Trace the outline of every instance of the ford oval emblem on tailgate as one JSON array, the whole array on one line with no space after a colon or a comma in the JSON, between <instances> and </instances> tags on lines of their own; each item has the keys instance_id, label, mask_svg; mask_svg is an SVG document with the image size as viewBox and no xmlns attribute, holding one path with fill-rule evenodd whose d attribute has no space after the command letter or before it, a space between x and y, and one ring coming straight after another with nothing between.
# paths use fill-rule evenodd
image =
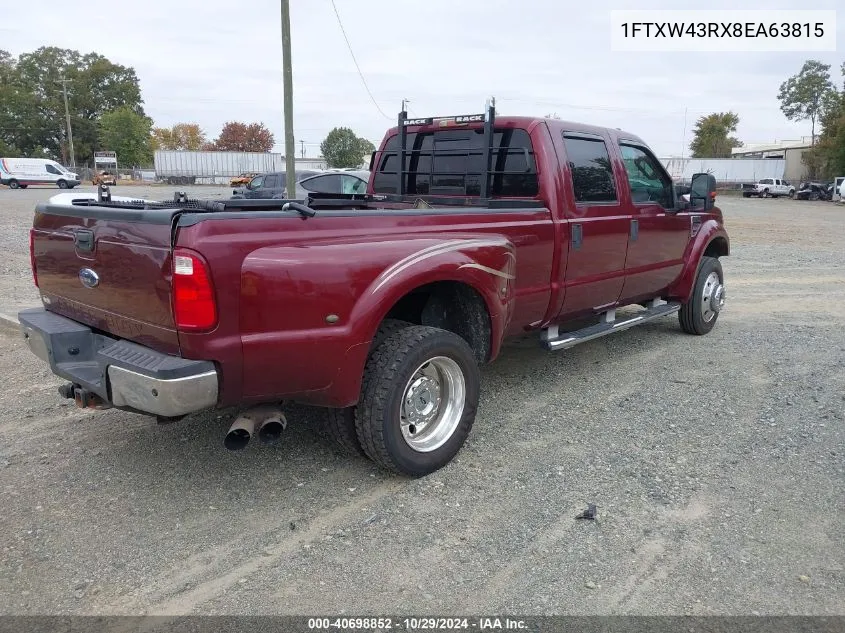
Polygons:
<instances>
[{"instance_id":1,"label":"ford oval emblem on tailgate","mask_svg":"<svg viewBox=\"0 0 845 633\"><path fill-rule=\"evenodd\" d=\"M83 285L89 288L95 288L99 283L99 277L97 273L93 270L89 268L84 268L79 271L78 275L80 280Z\"/></svg>"}]
</instances>

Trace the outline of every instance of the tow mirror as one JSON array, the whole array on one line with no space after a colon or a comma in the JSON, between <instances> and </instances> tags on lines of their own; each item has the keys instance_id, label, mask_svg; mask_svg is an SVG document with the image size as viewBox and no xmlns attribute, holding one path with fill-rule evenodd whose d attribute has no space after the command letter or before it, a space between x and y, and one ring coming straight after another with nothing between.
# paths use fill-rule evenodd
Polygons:
<instances>
[{"instance_id":1,"label":"tow mirror","mask_svg":"<svg viewBox=\"0 0 845 633\"><path fill-rule=\"evenodd\" d=\"M693 209L699 209L708 210L713 208L716 194L716 179L712 174L706 173L697 173L692 176L690 187L690 204Z\"/></svg>"}]
</instances>

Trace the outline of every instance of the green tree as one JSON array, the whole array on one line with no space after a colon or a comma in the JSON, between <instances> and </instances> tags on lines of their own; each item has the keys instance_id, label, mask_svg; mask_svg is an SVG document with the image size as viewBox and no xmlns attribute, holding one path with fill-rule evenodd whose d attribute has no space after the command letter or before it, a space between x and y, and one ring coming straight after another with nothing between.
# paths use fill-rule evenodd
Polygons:
<instances>
[{"instance_id":1,"label":"green tree","mask_svg":"<svg viewBox=\"0 0 845 633\"><path fill-rule=\"evenodd\" d=\"M722 158L731 157L731 148L743 146L741 142L731 134L736 132L739 121L738 115L732 112L714 113L700 117L697 121L693 130L693 139L690 145L693 158Z\"/></svg>"},{"instance_id":2,"label":"green tree","mask_svg":"<svg viewBox=\"0 0 845 633\"><path fill-rule=\"evenodd\" d=\"M843 81L843 92L834 89L826 95L819 119L821 130L817 144L810 150L804 154L804 161L808 168L810 176L814 178L831 178L845 174L845 81ZM840 69L845 80L845 62Z\"/></svg>"},{"instance_id":3,"label":"green tree","mask_svg":"<svg viewBox=\"0 0 845 633\"><path fill-rule=\"evenodd\" d=\"M98 142L100 116L125 105L143 116L142 102L138 78L133 69L115 63L96 53L82 54L77 51L44 46L34 52L22 54L16 60L7 54L0 56L0 116L0 139L7 145L14 146L20 154L28 156L48 156L68 162L69 158L66 136L65 114L61 78L68 79L67 88L76 159L80 163L89 161Z\"/></svg>"},{"instance_id":4,"label":"green tree","mask_svg":"<svg viewBox=\"0 0 845 633\"><path fill-rule=\"evenodd\" d=\"M357 136L350 128L342 127L337 127L331 130L320 146L321 152L329 167L335 168L352 167L360 167L366 156L375 150L373 144L366 139Z\"/></svg>"},{"instance_id":5,"label":"green tree","mask_svg":"<svg viewBox=\"0 0 845 633\"><path fill-rule=\"evenodd\" d=\"M830 104L831 94L836 89L830 79L830 65L822 63L816 60L807 60L799 73L789 78L781 84L778 96L781 105L781 109L787 119L796 121L811 120L811 145L815 145L816 131L816 123Z\"/></svg>"},{"instance_id":6,"label":"green tree","mask_svg":"<svg viewBox=\"0 0 845 633\"><path fill-rule=\"evenodd\" d=\"M119 164L137 166L150 164L152 160L152 141L151 132L152 120L127 106L122 106L101 116L99 128L100 148L104 150L116 151Z\"/></svg>"}]
</instances>

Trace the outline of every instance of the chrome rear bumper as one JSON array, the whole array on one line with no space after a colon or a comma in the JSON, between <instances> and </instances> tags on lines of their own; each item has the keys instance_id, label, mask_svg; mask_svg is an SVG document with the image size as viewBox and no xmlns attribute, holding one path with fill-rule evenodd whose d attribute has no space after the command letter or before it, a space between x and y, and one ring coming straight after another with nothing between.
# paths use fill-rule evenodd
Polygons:
<instances>
[{"instance_id":1,"label":"chrome rear bumper","mask_svg":"<svg viewBox=\"0 0 845 633\"><path fill-rule=\"evenodd\" d=\"M33 353L49 364L53 373L96 394L110 405L159 416L174 417L216 406L218 394L218 373L214 364L208 361L189 360L161 353L131 342L96 333L84 325L41 308L21 311L18 316L22 333L26 342Z\"/></svg>"}]
</instances>

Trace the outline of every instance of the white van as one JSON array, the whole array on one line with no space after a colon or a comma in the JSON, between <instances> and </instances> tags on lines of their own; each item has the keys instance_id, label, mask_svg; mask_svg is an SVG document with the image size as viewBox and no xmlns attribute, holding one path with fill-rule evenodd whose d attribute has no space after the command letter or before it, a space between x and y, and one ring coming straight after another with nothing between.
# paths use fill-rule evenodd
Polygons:
<instances>
[{"instance_id":1,"label":"white van","mask_svg":"<svg viewBox=\"0 0 845 633\"><path fill-rule=\"evenodd\" d=\"M77 174L69 171L55 161L45 159L23 158L0 158L0 184L8 186L12 189L25 188L30 185L55 185L62 189L71 189L81 183Z\"/></svg>"}]
</instances>

